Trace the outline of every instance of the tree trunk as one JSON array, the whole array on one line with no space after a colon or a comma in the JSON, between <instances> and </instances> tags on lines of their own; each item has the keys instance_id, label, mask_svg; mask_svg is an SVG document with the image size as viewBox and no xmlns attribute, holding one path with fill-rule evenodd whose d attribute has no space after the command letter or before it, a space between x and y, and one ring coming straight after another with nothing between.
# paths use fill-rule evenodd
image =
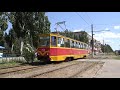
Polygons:
<instances>
[{"instance_id":1,"label":"tree trunk","mask_svg":"<svg viewBox=\"0 0 120 90\"><path fill-rule=\"evenodd\" d=\"M22 56L23 53L23 47L24 43L22 38L20 38L21 45L20 50Z\"/></svg>"},{"instance_id":2,"label":"tree trunk","mask_svg":"<svg viewBox=\"0 0 120 90\"><path fill-rule=\"evenodd\" d=\"M12 54L14 53L13 50L14 44L12 44L12 46L11 50Z\"/></svg>"},{"instance_id":3,"label":"tree trunk","mask_svg":"<svg viewBox=\"0 0 120 90\"><path fill-rule=\"evenodd\" d=\"M11 53L13 50L14 44L12 44Z\"/></svg>"}]
</instances>

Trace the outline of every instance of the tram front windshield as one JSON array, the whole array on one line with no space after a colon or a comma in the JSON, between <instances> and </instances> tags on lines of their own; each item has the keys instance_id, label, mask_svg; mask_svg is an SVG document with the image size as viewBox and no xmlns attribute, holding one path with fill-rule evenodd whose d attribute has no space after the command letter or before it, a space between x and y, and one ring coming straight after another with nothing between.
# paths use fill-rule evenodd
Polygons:
<instances>
[{"instance_id":1,"label":"tram front windshield","mask_svg":"<svg viewBox=\"0 0 120 90\"><path fill-rule=\"evenodd\" d=\"M40 40L40 46L42 46L49 47L50 45L50 37L49 36L45 37L44 36L42 37L41 35Z\"/></svg>"}]
</instances>

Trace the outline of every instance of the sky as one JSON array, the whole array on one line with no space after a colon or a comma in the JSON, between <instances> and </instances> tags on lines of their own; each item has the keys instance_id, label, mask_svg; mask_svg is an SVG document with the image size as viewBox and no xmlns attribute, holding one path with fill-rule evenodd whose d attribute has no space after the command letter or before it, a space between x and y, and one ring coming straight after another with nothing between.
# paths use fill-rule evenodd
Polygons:
<instances>
[{"instance_id":1,"label":"sky","mask_svg":"<svg viewBox=\"0 0 120 90\"><path fill-rule=\"evenodd\" d=\"M55 31L56 26L57 26L56 23L59 22L65 21L65 23L66 24L64 25L61 24L62 29L59 27L57 27L57 30L59 31L63 31L64 28L65 30L65 26L66 25L66 28L69 30L74 31L72 32L79 31L83 31L83 30L87 32L90 36L91 34L91 24L93 24L93 30L95 35L94 36L95 39L99 41L103 44L103 39L105 43L105 44L109 44L112 48L114 50L119 50L120 48L120 12L47 12L46 15L47 15L49 20L51 24L50 29L51 27L51 31ZM9 22L8 24L9 26L7 30L6 31L8 34L9 29L13 27L12 26Z\"/></svg>"}]
</instances>

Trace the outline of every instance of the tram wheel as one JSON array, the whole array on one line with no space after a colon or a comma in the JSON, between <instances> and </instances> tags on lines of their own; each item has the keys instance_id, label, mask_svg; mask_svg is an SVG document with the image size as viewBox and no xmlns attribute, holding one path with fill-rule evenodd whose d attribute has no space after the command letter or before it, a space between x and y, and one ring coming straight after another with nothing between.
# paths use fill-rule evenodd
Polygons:
<instances>
[{"instance_id":1,"label":"tram wheel","mask_svg":"<svg viewBox=\"0 0 120 90\"><path fill-rule=\"evenodd\" d=\"M67 57L65 60L65 62L71 61L73 59L71 57Z\"/></svg>"}]
</instances>

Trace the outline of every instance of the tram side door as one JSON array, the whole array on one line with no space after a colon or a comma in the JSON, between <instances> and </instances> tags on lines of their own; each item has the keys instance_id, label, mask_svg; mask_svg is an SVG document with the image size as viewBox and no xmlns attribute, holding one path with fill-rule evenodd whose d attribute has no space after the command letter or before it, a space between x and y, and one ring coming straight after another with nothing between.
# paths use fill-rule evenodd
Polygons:
<instances>
[{"instance_id":1,"label":"tram side door","mask_svg":"<svg viewBox=\"0 0 120 90\"><path fill-rule=\"evenodd\" d=\"M55 36L51 36L51 44L52 52L56 57L57 53L57 37Z\"/></svg>"}]
</instances>

